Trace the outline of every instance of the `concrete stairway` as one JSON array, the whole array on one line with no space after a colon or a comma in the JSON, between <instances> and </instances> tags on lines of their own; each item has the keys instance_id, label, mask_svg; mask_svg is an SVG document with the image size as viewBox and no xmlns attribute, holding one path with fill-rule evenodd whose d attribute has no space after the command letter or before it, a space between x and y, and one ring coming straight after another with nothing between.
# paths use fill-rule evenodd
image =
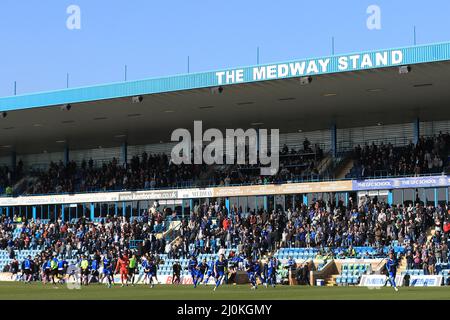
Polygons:
<instances>
[{"instance_id":1,"label":"concrete stairway","mask_svg":"<svg viewBox=\"0 0 450 320\"><path fill-rule=\"evenodd\" d=\"M219 167L215 165L211 165L213 166L208 166L208 169L200 174L200 175L197 181L194 182L194 185L198 186L205 187L211 183L213 182L211 181L209 181L211 176L213 176L213 173L218 170Z\"/></svg>"},{"instance_id":2,"label":"concrete stairway","mask_svg":"<svg viewBox=\"0 0 450 320\"><path fill-rule=\"evenodd\" d=\"M348 174L353 167L354 163L355 162L351 159L348 159L344 165L342 167L336 174L336 179L344 179L347 174L347 172Z\"/></svg>"},{"instance_id":3,"label":"concrete stairway","mask_svg":"<svg viewBox=\"0 0 450 320\"><path fill-rule=\"evenodd\" d=\"M331 153L328 153L317 165L316 167L320 175L324 174L333 163L333 159Z\"/></svg>"},{"instance_id":4,"label":"concrete stairway","mask_svg":"<svg viewBox=\"0 0 450 320\"><path fill-rule=\"evenodd\" d=\"M180 229L182 225L181 221L177 221L179 220L175 221L171 221L169 226L167 230L161 234L161 238L164 238L170 241L174 240L178 238L179 230Z\"/></svg>"},{"instance_id":5,"label":"concrete stairway","mask_svg":"<svg viewBox=\"0 0 450 320\"><path fill-rule=\"evenodd\" d=\"M37 179L38 178L34 177L25 176L15 183L13 187L12 187L14 195L15 194L23 194L26 190L27 186L34 183Z\"/></svg>"}]
</instances>

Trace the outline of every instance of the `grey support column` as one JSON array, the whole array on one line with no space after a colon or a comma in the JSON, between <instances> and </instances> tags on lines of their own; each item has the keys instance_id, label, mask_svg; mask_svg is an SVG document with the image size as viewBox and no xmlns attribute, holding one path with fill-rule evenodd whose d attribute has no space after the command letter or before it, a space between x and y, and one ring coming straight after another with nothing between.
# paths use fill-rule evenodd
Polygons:
<instances>
[{"instance_id":1,"label":"grey support column","mask_svg":"<svg viewBox=\"0 0 450 320\"><path fill-rule=\"evenodd\" d=\"M333 158L336 158L337 156L337 131L336 126L337 125L333 124L330 130L331 136L331 151Z\"/></svg>"},{"instance_id":2,"label":"grey support column","mask_svg":"<svg viewBox=\"0 0 450 320\"><path fill-rule=\"evenodd\" d=\"M128 152L127 148L128 150L128 145L126 141L122 144L121 160L122 164L126 164L127 162Z\"/></svg>"},{"instance_id":3,"label":"grey support column","mask_svg":"<svg viewBox=\"0 0 450 320\"><path fill-rule=\"evenodd\" d=\"M70 160L69 157L69 149L68 145L66 145L64 151L64 164L67 166Z\"/></svg>"},{"instance_id":4,"label":"grey support column","mask_svg":"<svg viewBox=\"0 0 450 320\"><path fill-rule=\"evenodd\" d=\"M414 122L414 141L413 139L414 144L417 144L420 138L420 123L419 118L416 118Z\"/></svg>"}]
</instances>

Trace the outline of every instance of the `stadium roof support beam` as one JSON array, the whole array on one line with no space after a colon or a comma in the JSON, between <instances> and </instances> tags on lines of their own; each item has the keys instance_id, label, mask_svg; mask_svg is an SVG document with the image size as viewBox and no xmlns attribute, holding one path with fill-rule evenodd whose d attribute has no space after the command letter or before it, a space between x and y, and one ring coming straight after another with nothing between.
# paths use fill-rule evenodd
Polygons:
<instances>
[{"instance_id":1,"label":"stadium roof support beam","mask_svg":"<svg viewBox=\"0 0 450 320\"><path fill-rule=\"evenodd\" d=\"M64 162L66 166L68 165L70 160L69 153L69 147L67 144L64 149Z\"/></svg>"},{"instance_id":2,"label":"stadium roof support beam","mask_svg":"<svg viewBox=\"0 0 450 320\"><path fill-rule=\"evenodd\" d=\"M230 201L229 197L226 197L225 200L225 205L227 213L227 215L230 211ZM191 207L191 211L193 210Z\"/></svg>"},{"instance_id":3,"label":"stadium roof support beam","mask_svg":"<svg viewBox=\"0 0 450 320\"><path fill-rule=\"evenodd\" d=\"M128 154L128 144L125 140L122 145L121 154L121 159L123 165L124 163L124 166L127 162Z\"/></svg>"},{"instance_id":4,"label":"stadium roof support beam","mask_svg":"<svg viewBox=\"0 0 450 320\"><path fill-rule=\"evenodd\" d=\"M416 118L414 121L414 144L417 144L419 142L420 136L420 123L419 118Z\"/></svg>"},{"instance_id":5,"label":"stadium roof support beam","mask_svg":"<svg viewBox=\"0 0 450 320\"><path fill-rule=\"evenodd\" d=\"M16 172L16 168L17 160L16 152L14 149L11 153L11 167L13 171L14 174Z\"/></svg>"},{"instance_id":6,"label":"stadium roof support beam","mask_svg":"<svg viewBox=\"0 0 450 320\"><path fill-rule=\"evenodd\" d=\"M388 192L387 199L388 205L392 206L393 204L393 194L392 190L389 190Z\"/></svg>"},{"instance_id":7,"label":"stadium roof support beam","mask_svg":"<svg viewBox=\"0 0 450 320\"><path fill-rule=\"evenodd\" d=\"M37 215L37 208L36 206L32 206L32 217L34 220L35 221L36 221Z\"/></svg>"},{"instance_id":8,"label":"stadium roof support beam","mask_svg":"<svg viewBox=\"0 0 450 320\"><path fill-rule=\"evenodd\" d=\"M335 158L337 157L337 129L335 124L334 123L331 127L330 131L331 135L331 145L332 157Z\"/></svg>"},{"instance_id":9,"label":"stadium roof support beam","mask_svg":"<svg viewBox=\"0 0 450 320\"><path fill-rule=\"evenodd\" d=\"M93 221L95 217L95 205L96 204L92 203L90 205L90 220Z\"/></svg>"}]
</instances>

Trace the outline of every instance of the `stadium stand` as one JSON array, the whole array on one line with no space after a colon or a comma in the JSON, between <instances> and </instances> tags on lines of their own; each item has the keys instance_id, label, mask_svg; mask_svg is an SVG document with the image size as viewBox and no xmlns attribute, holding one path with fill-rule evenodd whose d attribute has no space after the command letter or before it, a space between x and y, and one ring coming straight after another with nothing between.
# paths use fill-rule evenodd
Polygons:
<instances>
[{"instance_id":1,"label":"stadium stand","mask_svg":"<svg viewBox=\"0 0 450 320\"><path fill-rule=\"evenodd\" d=\"M332 75L316 75L319 81L290 77L261 82L257 81L215 88L212 75L184 75L182 79L141 81L137 87L128 83L81 89L0 99L0 105L9 111L4 130L12 130L1 136L0 193L4 195L0 209L0 270L9 270L30 254L39 268L48 257L57 257L75 265L83 254L97 260L106 256L116 262L120 254L131 250L139 256L153 256L162 275L171 275L174 261L179 261L184 275L191 254L208 260L222 253L230 257L250 257L260 261L272 256L282 263L279 267L282 277L300 265L306 271L327 269L325 278L338 285L356 285L363 275L384 271L383 260L393 253L399 263L399 272L405 275L442 275L448 278L449 269L450 195L449 157L450 141L446 91L436 84L445 83L450 65L443 54L449 43L439 47L402 49L398 53L410 58L433 52L428 62L422 59L412 68L395 64L371 72L365 68L352 70L337 81ZM174 165L169 156L171 144L168 138L175 128L187 127L200 118L210 125L225 129L229 125L280 128L280 168L274 176L260 176L260 165L239 164L219 165ZM440 90L442 99L427 89L411 95L392 94L405 86L415 86L426 81L428 89ZM118 96L115 92L134 92L146 87L149 91L138 97ZM59 104L65 105L68 92L73 93L71 111L53 107ZM419 113L424 119L418 119L417 105L426 105L431 111ZM155 192L107 192L105 191L159 190ZM30 136L28 128L44 128ZM304 111L298 112L298 101L303 103ZM90 107L87 113L84 104Z\"/></svg>"},{"instance_id":2,"label":"stadium stand","mask_svg":"<svg viewBox=\"0 0 450 320\"><path fill-rule=\"evenodd\" d=\"M449 268L448 235L440 233L440 227L448 217L447 208L417 205L389 207L375 199L367 198L357 204L352 201L348 205L329 203L319 200L309 206L304 205L296 211L274 211L270 213L264 211L241 213L233 207L230 213L218 204L196 206L188 219L181 221L181 226L167 239L162 233L167 228L158 228L159 225L169 225L178 219L164 210L150 209L143 216L130 219L123 217L111 217L99 218L92 222L85 218L69 221L41 219L35 221L2 216L0 232L0 268L5 269L14 258L22 260L28 255L42 257L41 253L54 254L73 263L77 261L81 254L98 255L111 252L116 259L119 252L126 249L134 248L141 254L150 253L159 256L161 274L169 274L174 261L178 260L184 268L190 254L194 253L199 259L215 257L220 253L229 255L231 251L256 258L274 256L283 263L292 258L301 263L316 259L365 259L384 258L391 250L401 259L408 260L410 256L414 258L412 269L409 264L405 274L440 274ZM351 264L343 264L336 281L336 285L350 285L358 283L361 275L371 271L367 264ZM433 235L427 238L426 233L434 229Z\"/></svg>"},{"instance_id":3,"label":"stadium stand","mask_svg":"<svg viewBox=\"0 0 450 320\"><path fill-rule=\"evenodd\" d=\"M356 201L350 198L346 206L343 202L324 201L318 198L308 206L304 204L294 210L246 211L235 206L229 210L219 203L198 205L192 209L189 218L183 219L175 212L150 208L138 217L120 217L116 216L98 217L91 221L87 218L73 218L69 221L46 219L33 220L18 216L10 217L2 216L0 239L0 270L9 270L14 259L21 261L30 254L39 266L46 255L57 255L75 265L82 254L99 255L110 251L116 260L120 251L127 249L136 249L142 254L147 252L158 256L160 275L171 275L174 261L179 261L183 269L182 275L188 275L186 268L190 254L194 253L199 259L217 257L220 251L228 255L232 251L256 258L272 255L285 265L290 257L301 263L319 258L316 268L320 270L328 259L367 259L384 258L391 250L407 262L407 269L401 274L443 274L445 283L448 276L448 235L442 232L441 227L449 218L447 206L427 206L421 202L390 206L374 197L365 196ZM201 168L197 167L199 171L179 167L173 171L166 155L154 156L145 154L140 157L134 156L128 166L120 167L116 159L96 169L92 161L83 162L79 168L73 161L67 165L51 163L47 172L33 173L37 179L27 189L26 193L62 192L151 188L176 186L172 182L193 181L202 175ZM355 163L378 163L378 159L391 159L387 164L390 168L405 167L405 160L416 156L418 163L431 157L430 152L439 157L447 153L448 134L422 141L423 149L411 147L397 148L387 145L365 147L363 151L355 148ZM361 275L372 272L367 264L343 264L339 274L334 278L336 285L358 285ZM318 160L323 158L306 146L302 152L289 151L285 146L281 152L288 160L282 163L288 167L303 170L305 153L313 157L310 169L316 166ZM228 179L226 183L262 183L246 176L246 180ZM392 175L411 174L411 164L406 172L392 171ZM254 170L235 166L231 170L244 171ZM167 179L147 178L162 173ZM374 166L373 174L386 167ZM276 177L293 178L291 173ZM444 163L438 162L438 171L442 170ZM435 230L432 236L426 237L429 230ZM177 229L171 225L178 221ZM297 157L302 161L296 162Z\"/></svg>"},{"instance_id":4,"label":"stadium stand","mask_svg":"<svg viewBox=\"0 0 450 320\"><path fill-rule=\"evenodd\" d=\"M166 154L149 154L145 152L140 156L134 155L129 163L121 164L114 158L108 162L103 162L97 167L92 159L82 161L79 165L71 160L66 166L61 160L57 163L51 162L47 165L48 169L39 168L35 169L31 168L23 177L23 170L15 179L11 178L9 168L5 165L0 172L0 191L6 192L6 187L15 184L20 179L25 178L26 183L19 194L29 195L36 194L55 194L79 192L111 191L124 190L141 190L203 186L254 184L266 184L274 182L303 181L319 177L317 166L324 157L323 150L317 144L311 148L309 140L305 139L303 149L295 150L284 145L280 151L280 169L277 175L264 177L260 176L260 167L256 165L234 165L218 166L217 170L213 170L204 165L174 165ZM199 178L204 177L206 173L213 173L205 180Z\"/></svg>"},{"instance_id":5,"label":"stadium stand","mask_svg":"<svg viewBox=\"0 0 450 320\"><path fill-rule=\"evenodd\" d=\"M363 147L358 145L354 148L353 153L354 166L346 176L348 178L355 178L359 179L366 178L417 175L425 174L442 173L447 166L450 147L450 134L440 132L439 135L432 137L421 137L417 145L410 142L407 146L399 147L395 147L391 144L384 144L376 145L375 143L367 144Z\"/></svg>"},{"instance_id":6,"label":"stadium stand","mask_svg":"<svg viewBox=\"0 0 450 320\"><path fill-rule=\"evenodd\" d=\"M324 152L318 144L311 147L309 141L305 139L303 148L289 149L285 144L280 151L280 170L276 176L259 176L259 165L227 165L215 166L214 170L203 165L172 165L167 154L148 154L144 152L141 156L135 155L128 164L120 164L115 157L109 162L96 166L93 160L84 160L79 164L73 161L67 164L50 162L47 169L35 169L25 170L21 163L19 173L12 177L11 171L7 166L3 166L0 172L0 190L4 192L21 179L27 182L18 192L23 195L126 190L143 190L169 188L242 185L324 180L336 177L336 172L330 171L319 173L318 168L328 151ZM411 142L406 146L395 147L391 144L377 141L379 144L367 142L364 147L356 145L351 153L353 165L349 172L345 175L346 179L356 179L440 174L447 172L450 146L450 134L440 132L437 136L421 137L419 143L415 145Z\"/></svg>"},{"instance_id":7,"label":"stadium stand","mask_svg":"<svg viewBox=\"0 0 450 320\"><path fill-rule=\"evenodd\" d=\"M200 165L172 165L167 155L149 155L144 152L140 157L135 155L128 164L120 165L115 157L108 163L102 163L101 167L96 167L92 158L88 161L83 160L79 166L73 160L67 164L50 162L47 170L32 170L24 174L24 168L13 180L8 166L3 166L0 175L0 188L6 194L6 189L22 178L28 182L23 188L22 194L58 194L62 193L127 190L141 190L203 186L217 186L276 183L318 180L333 177L336 173L319 174L318 167L325 154L317 144L312 148L305 142L306 149L300 150L289 149L286 145L280 150L280 169L278 175L265 177L259 176L259 166L226 165L220 166L214 170L207 180L200 179L209 169ZM353 166L346 175L347 179L354 178L358 179L379 177L410 176L447 172L450 135L440 133L437 137L422 137L416 146L411 143L404 147L394 147L390 144L366 144L362 149L358 144L352 152Z\"/></svg>"}]
</instances>

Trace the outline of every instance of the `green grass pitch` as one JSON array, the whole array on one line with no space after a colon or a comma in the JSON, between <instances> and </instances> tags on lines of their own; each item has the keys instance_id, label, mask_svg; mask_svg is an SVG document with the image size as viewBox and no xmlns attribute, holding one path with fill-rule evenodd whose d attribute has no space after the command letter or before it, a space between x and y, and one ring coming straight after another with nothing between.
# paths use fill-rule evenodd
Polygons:
<instances>
[{"instance_id":1,"label":"green grass pitch","mask_svg":"<svg viewBox=\"0 0 450 320\"><path fill-rule=\"evenodd\" d=\"M109 289L105 285L93 284L88 287L84 286L80 289L70 289L65 285L55 285L36 283L29 284L14 282L2 282L0 286L0 300L30 299L35 300L55 300L59 299L68 300L84 299L89 300L112 299L151 300L212 300L216 299L259 300L293 299L302 300L347 300L351 299L364 300L391 299L400 300L429 299L433 300L442 299L450 300L450 287L401 287L398 293L388 287L377 289L370 289L363 287L317 287L295 286L278 286L274 288L260 286L257 290L250 290L250 285L228 285L222 286L214 293L211 286L202 286L195 289L191 286L183 285L178 286L166 285L157 285L153 288L143 285L124 287L117 285Z\"/></svg>"}]
</instances>

